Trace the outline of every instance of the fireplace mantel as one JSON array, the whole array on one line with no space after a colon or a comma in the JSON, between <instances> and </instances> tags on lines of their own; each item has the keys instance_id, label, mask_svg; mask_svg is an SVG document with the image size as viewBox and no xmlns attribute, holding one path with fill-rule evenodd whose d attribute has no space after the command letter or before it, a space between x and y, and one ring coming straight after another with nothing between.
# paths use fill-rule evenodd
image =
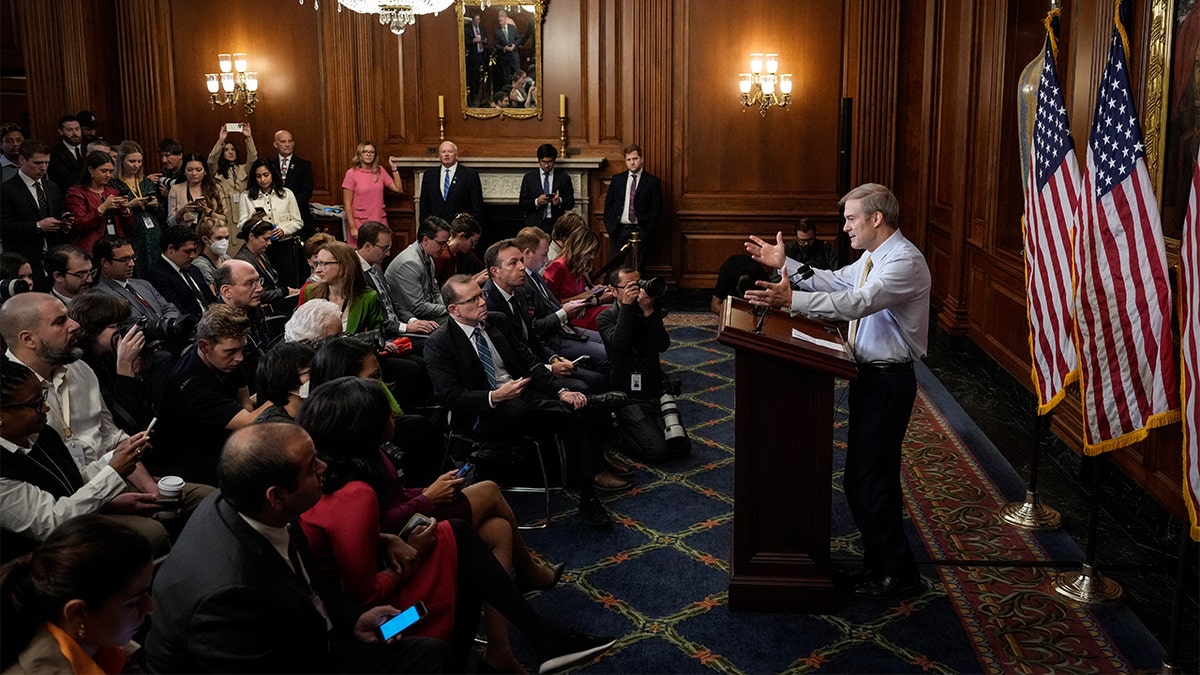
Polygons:
<instances>
[{"instance_id":1,"label":"fireplace mantel","mask_svg":"<svg viewBox=\"0 0 1200 675\"><path fill-rule=\"evenodd\" d=\"M471 157L462 159L462 164L478 171L480 175L485 203L500 204L517 204L523 175L539 166L535 157ZM565 172L571 180L575 195L575 212L586 218L590 202L589 187L589 174L603 165L605 158L560 158L556 161L555 170ZM439 167L440 163L436 157L423 156L419 157L392 157L399 167L411 169L414 175L414 208L419 214L421 187L425 169Z\"/></svg>"}]
</instances>

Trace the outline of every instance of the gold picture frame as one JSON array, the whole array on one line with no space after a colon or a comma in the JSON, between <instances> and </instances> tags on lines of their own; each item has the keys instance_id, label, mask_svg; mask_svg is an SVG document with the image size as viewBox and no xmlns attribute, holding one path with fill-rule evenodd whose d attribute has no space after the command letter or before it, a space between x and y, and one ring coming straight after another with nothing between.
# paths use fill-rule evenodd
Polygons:
<instances>
[{"instance_id":1,"label":"gold picture frame","mask_svg":"<svg viewBox=\"0 0 1200 675\"><path fill-rule=\"evenodd\" d=\"M500 117L523 119L535 118L542 119L545 105L542 95L542 26L545 8L545 0L533 0L517 3L503 4L489 0L465 0L455 5L458 18L459 70L461 104L464 118L486 119ZM528 104L530 95L534 98L535 107L494 107L490 100L504 85L497 86L497 79L514 66L533 76L533 82L522 93L522 104ZM501 13L508 15L520 37L517 48L508 52L495 49L494 40ZM467 32L473 32L473 19L477 14L481 19L478 25L484 38L484 52L468 52ZM532 49L524 46L532 39ZM528 65L533 65L533 74L528 71ZM507 62L506 58L513 58L517 63Z\"/></svg>"}]
</instances>

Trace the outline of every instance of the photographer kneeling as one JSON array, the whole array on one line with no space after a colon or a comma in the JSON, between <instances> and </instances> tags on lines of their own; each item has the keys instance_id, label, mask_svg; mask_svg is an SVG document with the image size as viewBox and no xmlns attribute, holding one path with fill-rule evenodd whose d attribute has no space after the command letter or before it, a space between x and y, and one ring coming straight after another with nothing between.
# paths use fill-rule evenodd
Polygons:
<instances>
[{"instance_id":1,"label":"photographer kneeling","mask_svg":"<svg viewBox=\"0 0 1200 675\"><path fill-rule=\"evenodd\" d=\"M654 279L643 283L636 268L625 266L610 272L609 284L616 289L616 303L597 316L597 324L608 354L611 367L611 385L613 390L626 392L631 401L616 413L619 423L618 439L626 452L647 462L655 463L689 456L691 444L680 422L674 399L669 392L659 356L670 347L670 338L662 322L663 312L655 306L655 295L661 295L661 283Z\"/></svg>"}]
</instances>

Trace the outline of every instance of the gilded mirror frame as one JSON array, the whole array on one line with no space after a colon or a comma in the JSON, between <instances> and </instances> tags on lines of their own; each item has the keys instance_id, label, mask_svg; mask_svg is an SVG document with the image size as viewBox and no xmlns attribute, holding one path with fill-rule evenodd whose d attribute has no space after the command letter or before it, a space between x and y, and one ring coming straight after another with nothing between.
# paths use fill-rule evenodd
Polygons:
<instances>
[{"instance_id":1,"label":"gilded mirror frame","mask_svg":"<svg viewBox=\"0 0 1200 675\"><path fill-rule=\"evenodd\" d=\"M457 41L459 45L459 75L460 100L464 120L468 117L483 119L502 117L521 119L537 118L542 120L545 103L543 96L543 63L542 27L545 9L545 0L526 0L522 2L505 2L501 0L463 0L455 4L458 19L457 28ZM519 7L523 9L515 16L526 16L532 11L533 17L535 74L533 87L538 105L536 108L509 108L469 107L465 28L469 21L467 9L472 7L479 8L484 11L494 8L498 10L508 7Z\"/></svg>"},{"instance_id":2,"label":"gilded mirror frame","mask_svg":"<svg viewBox=\"0 0 1200 675\"><path fill-rule=\"evenodd\" d=\"M1179 182L1178 167L1168 165L1175 154L1168 152L1168 142L1178 139L1180 130L1172 124L1171 101L1174 87L1172 62L1176 24L1177 3L1173 0L1151 0L1148 6L1148 32L1143 131L1147 168L1161 212L1180 213L1186 209L1188 194L1183 194L1181 200L1176 189L1167 190L1168 183ZM1180 241L1174 230L1168 233L1168 224L1164 218L1163 229L1169 259L1178 256ZM1185 180L1190 183L1190 168ZM1194 161L1194 156L1189 159L1188 166Z\"/></svg>"}]
</instances>

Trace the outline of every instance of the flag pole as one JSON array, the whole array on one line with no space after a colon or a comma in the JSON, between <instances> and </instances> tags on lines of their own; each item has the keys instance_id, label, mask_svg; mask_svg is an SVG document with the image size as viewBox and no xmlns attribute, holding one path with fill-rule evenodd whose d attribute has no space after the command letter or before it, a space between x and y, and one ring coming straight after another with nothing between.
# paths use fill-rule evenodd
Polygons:
<instances>
[{"instance_id":1,"label":"flag pole","mask_svg":"<svg viewBox=\"0 0 1200 675\"><path fill-rule=\"evenodd\" d=\"M1100 496L1100 473L1103 466L1102 456L1085 456L1084 461L1090 464L1092 473L1091 505L1090 509L1088 539L1085 557L1080 573L1061 573L1053 583L1054 590L1060 595L1080 603L1089 605L1110 604L1120 601L1124 594L1123 589L1119 583L1105 577L1095 568Z\"/></svg>"},{"instance_id":2,"label":"flag pole","mask_svg":"<svg viewBox=\"0 0 1200 675\"><path fill-rule=\"evenodd\" d=\"M1019 528L1035 531L1048 531L1057 529L1061 523L1061 516L1058 511L1041 503L1038 491L1038 479L1041 449L1041 437L1044 417L1035 410L1030 465L1030 474L1024 502L1010 502L1000 509L1000 517L1005 522Z\"/></svg>"},{"instance_id":3,"label":"flag pole","mask_svg":"<svg viewBox=\"0 0 1200 675\"><path fill-rule=\"evenodd\" d=\"M1181 528L1177 568L1171 618L1169 641L1167 656L1160 671L1161 675L1171 675L1182 672L1177 664L1180 663L1182 643L1180 630L1185 599L1185 589L1184 584L1186 579L1188 556L1191 548L1190 529L1189 521L1185 521Z\"/></svg>"}]
</instances>

